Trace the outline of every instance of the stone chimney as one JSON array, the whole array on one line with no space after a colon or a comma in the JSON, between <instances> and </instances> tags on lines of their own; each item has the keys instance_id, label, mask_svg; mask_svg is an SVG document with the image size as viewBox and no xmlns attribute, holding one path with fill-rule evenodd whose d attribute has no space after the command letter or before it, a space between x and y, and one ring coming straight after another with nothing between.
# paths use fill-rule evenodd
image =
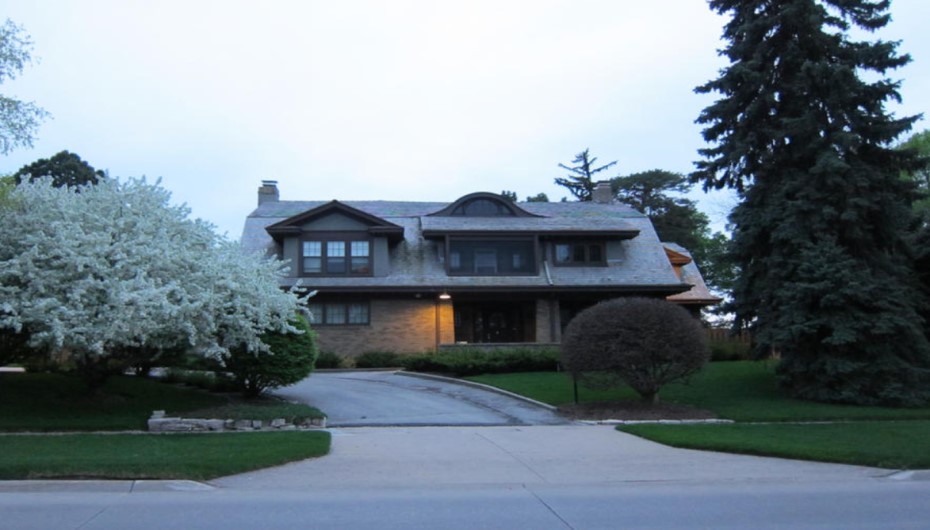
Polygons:
<instances>
[{"instance_id":1,"label":"stone chimney","mask_svg":"<svg viewBox=\"0 0 930 530\"><path fill-rule=\"evenodd\" d=\"M609 204L613 202L613 194L610 182L602 180L597 182L592 192L592 201L596 203L605 204Z\"/></svg>"},{"instance_id":2,"label":"stone chimney","mask_svg":"<svg viewBox=\"0 0 930 530\"><path fill-rule=\"evenodd\" d=\"M273 180L262 180L262 184L258 191L258 206L268 202L279 202L279 191L277 187L277 181Z\"/></svg>"}]
</instances>

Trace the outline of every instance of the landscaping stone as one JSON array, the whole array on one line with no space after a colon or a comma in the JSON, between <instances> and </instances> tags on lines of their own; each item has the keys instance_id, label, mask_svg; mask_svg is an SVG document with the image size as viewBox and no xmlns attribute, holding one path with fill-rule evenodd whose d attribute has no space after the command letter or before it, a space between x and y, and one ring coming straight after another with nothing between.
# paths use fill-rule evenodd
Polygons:
<instances>
[{"instance_id":1,"label":"landscaping stone","mask_svg":"<svg viewBox=\"0 0 930 530\"><path fill-rule=\"evenodd\" d=\"M285 418L275 418L267 425L261 420L255 420L243 419L235 420L170 417L165 417L165 410L153 411L151 418L148 421L148 431L153 432L205 432L267 430L291 430L313 428L326 428L326 418L307 418L299 420L296 424L287 422Z\"/></svg>"}]
</instances>

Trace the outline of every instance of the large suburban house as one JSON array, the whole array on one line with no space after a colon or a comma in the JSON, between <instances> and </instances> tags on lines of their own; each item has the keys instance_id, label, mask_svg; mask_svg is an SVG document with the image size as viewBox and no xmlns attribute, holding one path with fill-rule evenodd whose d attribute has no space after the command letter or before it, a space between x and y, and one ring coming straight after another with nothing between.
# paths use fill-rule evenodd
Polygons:
<instances>
[{"instance_id":1,"label":"large suburban house","mask_svg":"<svg viewBox=\"0 0 930 530\"><path fill-rule=\"evenodd\" d=\"M308 304L322 350L351 356L370 351L423 352L454 344L558 343L566 325L576 313L602 300L624 296L662 297L695 309L720 301L710 294L686 249L660 242L647 216L613 200L608 183L599 184L592 202L515 203L494 193L472 193L450 203L385 201L281 201L276 181L262 181L257 208L247 217L242 238L243 247L276 256L290 264L290 272L281 284L318 292Z\"/></svg>"}]
</instances>

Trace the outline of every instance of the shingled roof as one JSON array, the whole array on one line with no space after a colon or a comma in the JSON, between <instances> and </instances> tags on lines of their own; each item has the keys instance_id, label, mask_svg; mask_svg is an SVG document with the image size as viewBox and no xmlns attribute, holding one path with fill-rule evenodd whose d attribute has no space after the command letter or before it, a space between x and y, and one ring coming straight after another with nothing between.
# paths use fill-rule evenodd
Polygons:
<instances>
[{"instance_id":1,"label":"shingled roof","mask_svg":"<svg viewBox=\"0 0 930 530\"><path fill-rule=\"evenodd\" d=\"M396 201L347 201L339 203L403 228L403 239L392 246L390 274L385 277L326 277L302 278L300 283L317 288L366 291L431 289L502 290L517 288L524 290L557 291L563 290L650 291L671 294L684 292L692 287L677 276L648 218L625 204L585 202L517 203L518 207L533 215L516 217L456 217L432 215L453 203ZM439 258L443 243L431 237L458 232L498 232L536 234L546 237L563 235L605 237L619 242L622 250L619 257L609 260L607 267L541 267L537 276L449 276ZM268 227L325 205L332 201L274 201L263 202L247 217L241 239L244 248L273 255L278 253L277 244L267 231ZM292 285L298 281L297 276L286 278L285 285Z\"/></svg>"}]
</instances>

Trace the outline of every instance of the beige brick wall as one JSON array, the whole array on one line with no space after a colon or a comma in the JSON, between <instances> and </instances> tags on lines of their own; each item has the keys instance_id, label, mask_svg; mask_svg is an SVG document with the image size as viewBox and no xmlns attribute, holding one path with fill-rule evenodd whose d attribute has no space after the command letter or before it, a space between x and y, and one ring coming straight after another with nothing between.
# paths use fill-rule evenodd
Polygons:
<instances>
[{"instance_id":1,"label":"beige brick wall","mask_svg":"<svg viewBox=\"0 0 930 530\"><path fill-rule=\"evenodd\" d=\"M313 326L319 337L319 345L321 350L345 356L355 356L366 352L375 351L406 353L416 353L436 350L437 337L440 343L454 343L454 329L452 301L441 301L437 304L435 298L416 300L371 300L370 305L370 326ZM437 335L437 321L439 325L439 332Z\"/></svg>"}]
</instances>

